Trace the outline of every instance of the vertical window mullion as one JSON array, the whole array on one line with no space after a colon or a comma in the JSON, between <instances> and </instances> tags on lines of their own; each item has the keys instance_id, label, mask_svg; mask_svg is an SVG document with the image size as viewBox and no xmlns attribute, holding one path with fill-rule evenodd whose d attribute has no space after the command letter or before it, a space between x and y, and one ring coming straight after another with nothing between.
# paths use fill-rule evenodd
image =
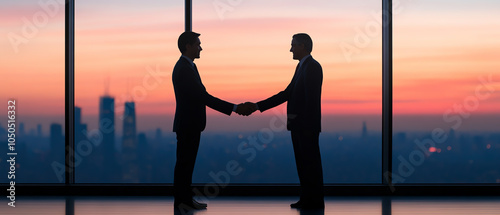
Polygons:
<instances>
[{"instance_id":1,"label":"vertical window mullion","mask_svg":"<svg viewBox=\"0 0 500 215\"><path fill-rule=\"evenodd\" d=\"M185 0L185 31L192 31L192 0Z\"/></svg>"},{"instance_id":2,"label":"vertical window mullion","mask_svg":"<svg viewBox=\"0 0 500 215\"><path fill-rule=\"evenodd\" d=\"M67 0L65 6L65 134L65 184L67 185L74 184L74 111L74 16L75 18L74 9L74 0Z\"/></svg>"},{"instance_id":3,"label":"vertical window mullion","mask_svg":"<svg viewBox=\"0 0 500 215\"><path fill-rule=\"evenodd\" d=\"M382 73L382 98L382 145L382 183L385 185L392 186L392 115L393 111L392 110L392 81L393 77L392 52L392 0L382 0L382 11L383 9L382 18L383 22L382 27L383 31L382 38Z\"/></svg>"}]
</instances>

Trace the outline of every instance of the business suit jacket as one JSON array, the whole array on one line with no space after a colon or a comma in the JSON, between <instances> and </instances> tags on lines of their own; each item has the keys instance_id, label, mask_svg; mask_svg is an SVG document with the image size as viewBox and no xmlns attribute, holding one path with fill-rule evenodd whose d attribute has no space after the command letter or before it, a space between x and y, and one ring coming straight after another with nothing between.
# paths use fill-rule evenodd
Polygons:
<instances>
[{"instance_id":1,"label":"business suit jacket","mask_svg":"<svg viewBox=\"0 0 500 215\"><path fill-rule=\"evenodd\" d=\"M196 131L204 131L206 124L206 106L225 114L230 115L233 109L234 104L224 101L213 96L207 92L202 82L195 65L193 68L188 60L181 56L175 66L172 74L172 78L176 101L176 110L174 119L173 132Z\"/></svg>"},{"instance_id":2,"label":"business suit jacket","mask_svg":"<svg viewBox=\"0 0 500 215\"><path fill-rule=\"evenodd\" d=\"M292 80L285 90L267 99L257 103L260 111L262 112L279 105L287 101L287 129L292 131L296 130L321 131L321 92L323 76L321 65L309 55L304 61L300 69L297 67L296 71Z\"/></svg>"}]
</instances>

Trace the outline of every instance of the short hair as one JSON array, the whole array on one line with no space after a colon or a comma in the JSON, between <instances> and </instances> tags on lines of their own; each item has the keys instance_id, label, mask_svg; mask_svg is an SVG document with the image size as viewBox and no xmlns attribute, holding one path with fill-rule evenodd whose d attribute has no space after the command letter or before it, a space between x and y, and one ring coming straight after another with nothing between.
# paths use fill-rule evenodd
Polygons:
<instances>
[{"instance_id":1,"label":"short hair","mask_svg":"<svg viewBox=\"0 0 500 215\"><path fill-rule=\"evenodd\" d=\"M293 39L294 39L300 44L304 44L305 49L310 53L311 52L312 52L313 43L311 38L308 34L304 33L298 33L294 35L293 34Z\"/></svg>"},{"instance_id":2,"label":"short hair","mask_svg":"<svg viewBox=\"0 0 500 215\"><path fill-rule=\"evenodd\" d=\"M197 40L197 39L201 34L193 32L187 31L181 34L178 39L178 47L181 53L184 53L186 50L186 45L189 44L194 44Z\"/></svg>"}]
</instances>

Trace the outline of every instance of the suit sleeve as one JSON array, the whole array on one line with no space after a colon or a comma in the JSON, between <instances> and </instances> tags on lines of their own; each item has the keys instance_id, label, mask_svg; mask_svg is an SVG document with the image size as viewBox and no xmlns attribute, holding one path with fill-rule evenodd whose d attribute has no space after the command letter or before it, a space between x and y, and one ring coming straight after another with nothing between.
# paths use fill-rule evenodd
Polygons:
<instances>
[{"instance_id":1,"label":"suit sleeve","mask_svg":"<svg viewBox=\"0 0 500 215\"><path fill-rule=\"evenodd\" d=\"M205 90L204 95L204 102L207 106L211 108L227 115L231 115L234 105L233 103L230 103L215 97L211 95Z\"/></svg>"},{"instance_id":2,"label":"suit sleeve","mask_svg":"<svg viewBox=\"0 0 500 215\"><path fill-rule=\"evenodd\" d=\"M292 82L287 86L287 88L286 89L271 97L269 97L269 98L259 102L257 104L261 113L267 110L277 106L287 101L288 101L291 92Z\"/></svg>"}]
</instances>

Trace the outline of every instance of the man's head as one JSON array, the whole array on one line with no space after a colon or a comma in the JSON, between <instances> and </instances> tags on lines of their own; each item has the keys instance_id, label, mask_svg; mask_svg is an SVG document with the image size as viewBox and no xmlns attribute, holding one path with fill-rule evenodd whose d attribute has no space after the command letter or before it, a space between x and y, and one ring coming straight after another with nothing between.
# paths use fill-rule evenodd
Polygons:
<instances>
[{"instance_id":1,"label":"man's head","mask_svg":"<svg viewBox=\"0 0 500 215\"><path fill-rule=\"evenodd\" d=\"M293 54L293 59L300 60L304 57L308 55L312 52L312 49L313 45L311 37L307 34L303 33L299 33L294 35L293 35L290 52L294 53Z\"/></svg>"},{"instance_id":2,"label":"man's head","mask_svg":"<svg viewBox=\"0 0 500 215\"><path fill-rule=\"evenodd\" d=\"M178 47L181 53L187 57L192 59L193 60L196 58L200 58L200 51L202 50L201 45L201 43L199 39L200 34L199 33L191 32L184 32L179 36L178 41Z\"/></svg>"}]
</instances>

